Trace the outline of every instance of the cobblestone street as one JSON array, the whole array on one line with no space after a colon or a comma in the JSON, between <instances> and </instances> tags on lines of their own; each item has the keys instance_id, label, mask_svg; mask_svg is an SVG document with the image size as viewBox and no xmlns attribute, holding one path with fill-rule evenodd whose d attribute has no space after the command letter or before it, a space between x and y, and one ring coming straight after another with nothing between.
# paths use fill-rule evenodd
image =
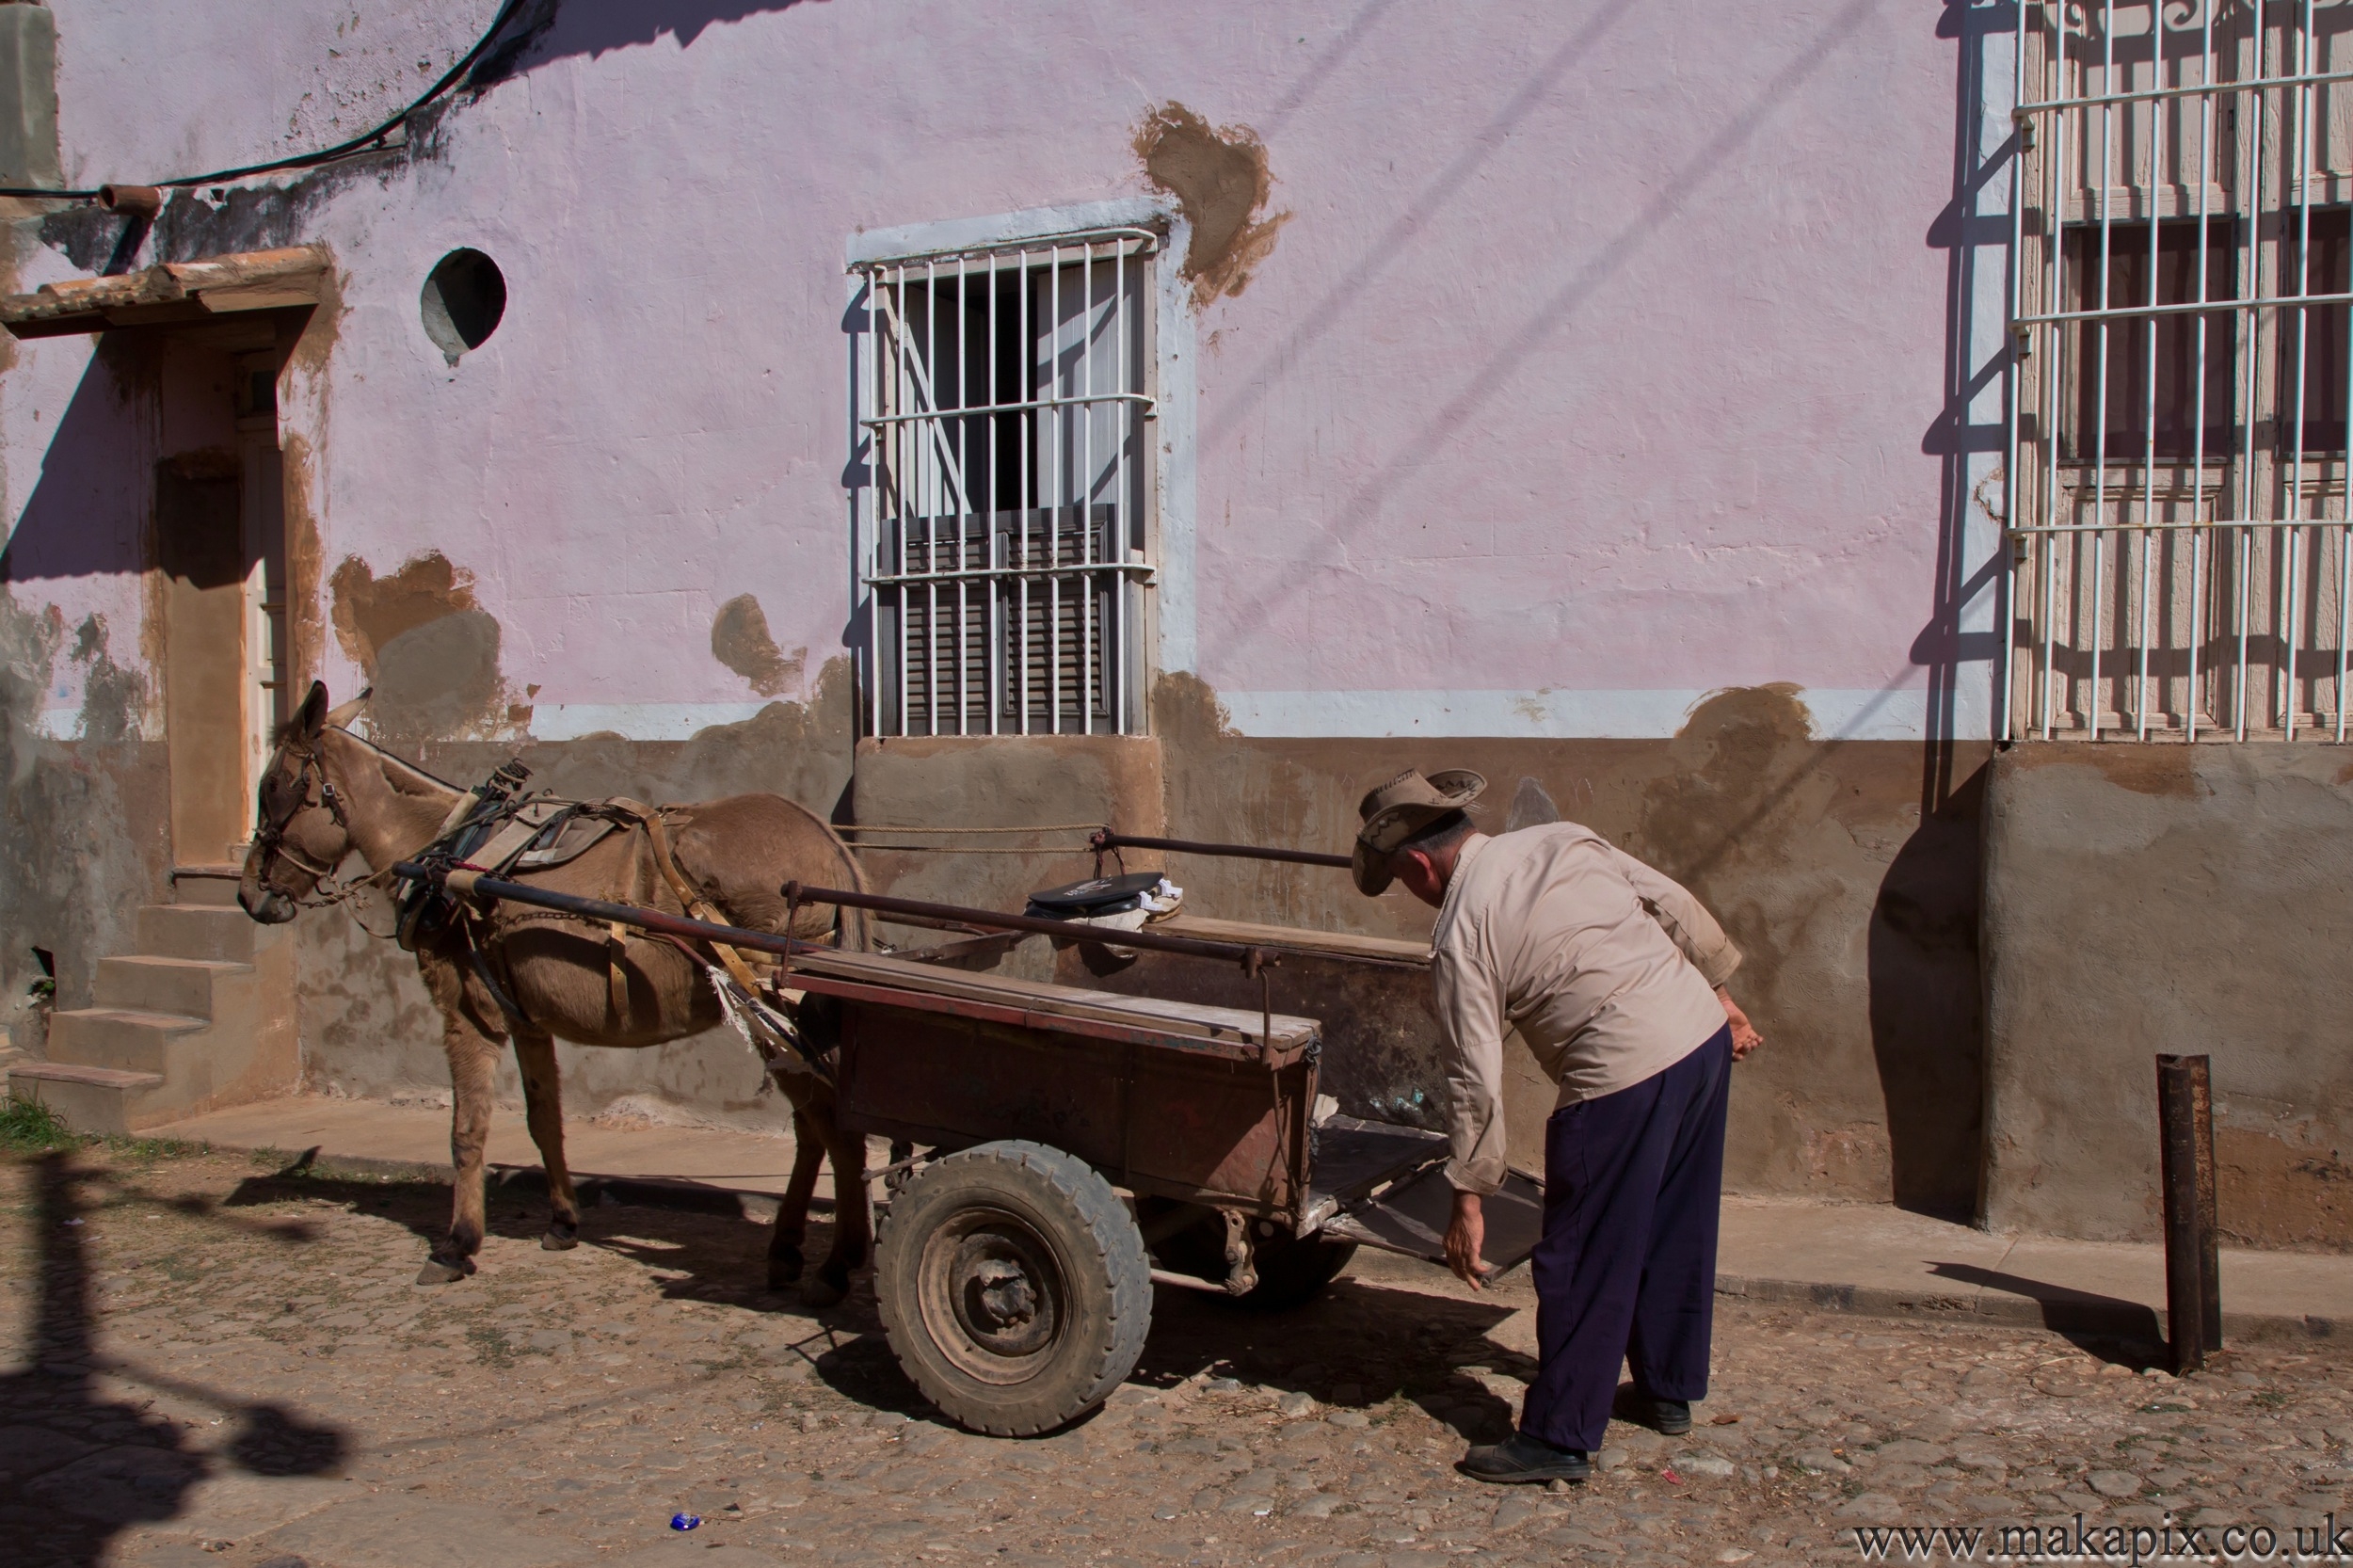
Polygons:
<instances>
[{"instance_id":1,"label":"cobblestone street","mask_svg":"<svg viewBox=\"0 0 2353 1568\"><path fill-rule=\"evenodd\" d=\"M2188 1382L2139 1369L2155 1347L2078 1346L2050 1332L1897 1323L1726 1301L1719 1316L1716 1393L1685 1440L1616 1425L1594 1481L1564 1492L1487 1488L1453 1473L1465 1442L1506 1432L1533 1344L1525 1277L1476 1299L1438 1272L1366 1254L1322 1301L1285 1317L1252 1317L1206 1293L1161 1286L1144 1364L1097 1417L1033 1443L980 1439L936 1424L894 1366L865 1291L823 1316L757 1289L765 1231L739 1217L611 1205L590 1209L579 1251L541 1252L542 1199L530 1187L497 1194L480 1275L452 1288L412 1285L424 1242L446 1220L445 1188L357 1173L273 1174L280 1161L217 1154L143 1156L93 1149L13 1160L6 1165L7 1359L0 1375L0 1521L10 1561L352 1568L475 1564L910 1562L1431 1564L1476 1552L1482 1561L1776 1562L1860 1560L1854 1527L2025 1524L2268 1526L2284 1560L2295 1529L2344 1506L2353 1363L2320 1344L2248 1345ZM681 1510L704 1520L685 1535L668 1527Z\"/></svg>"}]
</instances>

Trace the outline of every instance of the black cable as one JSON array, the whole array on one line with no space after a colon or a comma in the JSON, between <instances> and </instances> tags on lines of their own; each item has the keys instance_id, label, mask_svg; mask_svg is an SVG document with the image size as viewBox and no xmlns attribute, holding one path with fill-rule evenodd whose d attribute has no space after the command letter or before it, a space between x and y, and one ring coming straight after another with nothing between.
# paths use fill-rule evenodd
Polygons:
<instances>
[{"instance_id":1,"label":"black cable","mask_svg":"<svg viewBox=\"0 0 2353 1568\"><path fill-rule=\"evenodd\" d=\"M155 182L156 188L168 189L216 184L276 171L311 168L374 150L394 131L402 127L409 118L447 92L494 43L524 0L506 0L493 21L474 45L419 98L373 130L327 149L264 163ZM101 194L99 188L82 189L23 187L0 187L0 197L27 199L94 200Z\"/></svg>"}]
</instances>

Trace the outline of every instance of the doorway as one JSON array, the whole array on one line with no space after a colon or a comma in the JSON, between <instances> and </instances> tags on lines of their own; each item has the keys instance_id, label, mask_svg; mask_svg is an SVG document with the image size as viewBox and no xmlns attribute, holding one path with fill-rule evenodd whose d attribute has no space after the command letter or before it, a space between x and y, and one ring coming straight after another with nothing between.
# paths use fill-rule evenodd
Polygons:
<instances>
[{"instance_id":1,"label":"doorway","mask_svg":"<svg viewBox=\"0 0 2353 1568\"><path fill-rule=\"evenodd\" d=\"M166 345L163 405L167 456L156 466L155 561L160 581L165 729L170 775L171 845L174 863L183 868L219 868L238 862L253 821L255 790L286 710L288 638L283 495L275 391L281 357L276 348L240 354L184 341Z\"/></svg>"}]
</instances>

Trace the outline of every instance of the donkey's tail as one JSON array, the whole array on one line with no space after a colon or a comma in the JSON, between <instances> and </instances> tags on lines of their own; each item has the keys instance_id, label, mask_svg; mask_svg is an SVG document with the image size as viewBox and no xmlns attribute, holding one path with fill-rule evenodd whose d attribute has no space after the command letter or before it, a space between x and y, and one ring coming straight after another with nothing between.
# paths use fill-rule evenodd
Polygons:
<instances>
[{"instance_id":1,"label":"donkey's tail","mask_svg":"<svg viewBox=\"0 0 2353 1568\"><path fill-rule=\"evenodd\" d=\"M863 909L843 908L839 911L838 944L845 951L869 952L872 945L872 920L870 912ZM838 857L846 872L848 889L859 892L872 891L869 881L852 848L840 833L827 824L827 831L833 841Z\"/></svg>"}]
</instances>

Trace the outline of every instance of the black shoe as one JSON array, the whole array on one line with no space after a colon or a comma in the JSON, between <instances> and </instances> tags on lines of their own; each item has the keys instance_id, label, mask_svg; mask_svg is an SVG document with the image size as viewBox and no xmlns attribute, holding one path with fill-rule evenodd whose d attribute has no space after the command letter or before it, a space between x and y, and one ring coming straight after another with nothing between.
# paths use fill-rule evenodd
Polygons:
<instances>
[{"instance_id":1,"label":"black shoe","mask_svg":"<svg viewBox=\"0 0 2353 1568\"><path fill-rule=\"evenodd\" d=\"M1584 1451L1558 1448L1523 1432L1517 1432L1501 1444L1472 1447L1457 1466L1462 1472L1481 1480L1504 1484L1531 1484L1554 1480L1583 1481L1592 1474L1589 1457Z\"/></svg>"},{"instance_id":2,"label":"black shoe","mask_svg":"<svg viewBox=\"0 0 2353 1568\"><path fill-rule=\"evenodd\" d=\"M1665 1435L1675 1436L1689 1433L1693 1429L1689 1402L1649 1395L1637 1390L1626 1402L1625 1418Z\"/></svg>"}]
</instances>

